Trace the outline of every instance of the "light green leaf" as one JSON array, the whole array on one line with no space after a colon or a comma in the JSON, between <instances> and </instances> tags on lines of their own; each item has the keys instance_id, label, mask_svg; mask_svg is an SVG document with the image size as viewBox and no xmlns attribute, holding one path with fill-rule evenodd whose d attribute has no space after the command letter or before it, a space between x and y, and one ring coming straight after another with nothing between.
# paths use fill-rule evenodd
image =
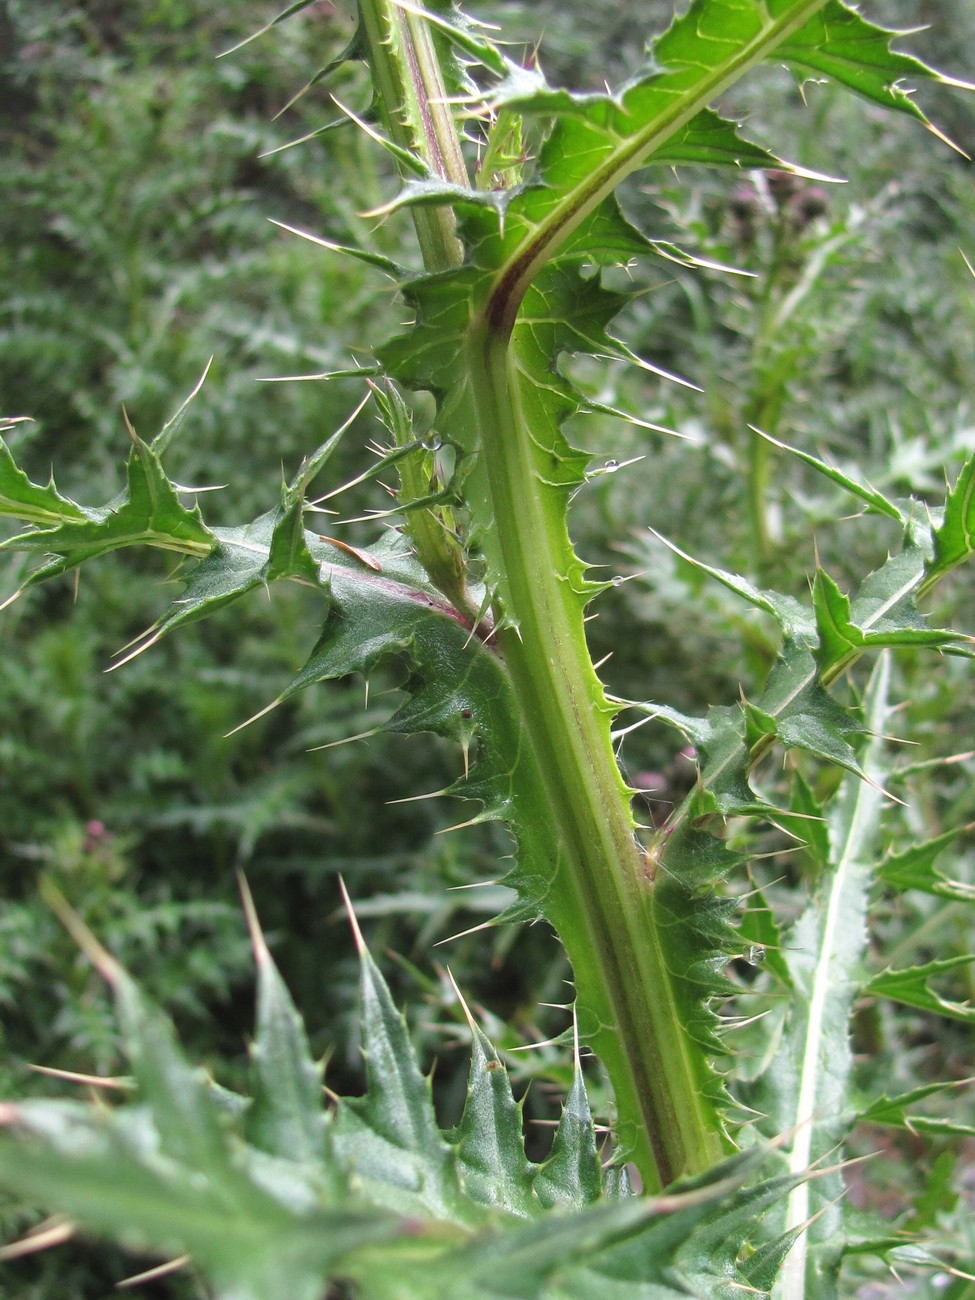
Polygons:
<instances>
[{"instance_id":1,"label":"light green leaf","mask_svg":"<svg viewBox=\"0 0 975 1300\"><path fill-rule=\"evenodd\" d=\"M966 954L956 957L932 961L913 967L897 970L888 968L868 981L864 991L875 996L884 996L905 1004L975 1025L975 1008L968 1001L959 1002L946 999L930 986L930 980L940 975L969 966L975 961L975 955Z\"/></svg>"},{"instance_id":2,"label":"light green leaf","mask_svg":"<svg viewBox=\"0 0 975 1300\"><path fill-rule=\"evenodd\" d=\"M215 1286L216 1295L251 1300L280 1300L282 1293L299 1300L320 1300L324 1281L342 1256L403 1233L400 1222L371 1208L339 1205L295 1215L250 1179L227 1145L220 1166L185 1164L163 1157L157 1150L159 1132L153 1114L141 1107L110 1115L92 1106L37 1101L1 1109L0 1184L24 1199L67 1214L90 1230L114 1238L143 1254L157 1253L164 1258L189 1253Z\"/></svg>"},{"instance_id":3,"label":"light green leaf","mask_svg":"<svg viewBox=\"0 0 975 1300\"><path fill-rule=\"evenodd\" d=\"M884 882L899 890L916 889L940 897L956 901L970 903L975 902L975 886L947 877L935 867L935 862L945 849L954 843L964 828L958 828L944 833L931 840L888 855L880 866L879 875Z\"/></svg>"},{"instance_id":4,"label":"light green leaf","mask_svg":"<svg viewBox=\"0 0 975 1300\"><path fill-rule=\"evenodd\" d=\"M922 1086L892 1098L883 1095L861 1111L858 1118L863 1121L897 1127L912 1133L922 1132L932 1135L948 1135L975 1136L975 1126L954 1121L949 1116L927 1116L908 1112L917 1102L952 1091L971 1082L971 1080L959 1081L943 1081Z\"/></svg>"},{"instance_id":5,"label":"light green leaf","mask_svg":"<svg viewBox=\"0 0 975 1300\"><path fill-rule=\"evenodd\" d=\"M533 1193L544 1208L577 1209L597 1202L603 1193L602 1167L596 1144L596 1136L578 1054L576 1050L571 1088L565 1101L562 1114L549 1157L538 1170L533 1181Z\"/></svg>"},{"instance_id":6,"label":"light green leaf","mask_svg":"<svg viewBox=\"0 0 975 1300\"><path fill-rule=\"evenodd\" d=\"M429 1080L421 1073L405 1023L368 951L360 946L360 980L362 1051L366 1066L367 1090L365 1097L344 1100L332 1129L334 1150L368 1200L399 1213L429 1215L452 1223L465 1223L476 1217L462 1200L451 1160L451 1151L436 1122Z\"/></svg>"},{"instance_id":7,"label":"light green leaf","mask_svg":"<svg viewBox=\"0 0 975 1300\"><path fill-rule=\"evenodd\" d=\"M211 1096L205 1076L187 1063L168 1019L146 999L137 985L121 968L114 968L111 977L121 1030L139 1093L151 1110L163 1154L220 1180L226 1161L225 1138L221 1112Z\"/></svg>"},{"instance_id":8,"label":"light green leaf","mask_svg":"<svg viewBox=\"0 0 975 1300\"><path fill-rule=\"evenodd\" d=\"M245 1114L245 1130L248 1140L259 1149L277 1157L305 1165L318 1171L324 1165L325 1129L321 1068L311 1058L305 1026L273 961L258 922L249 893L244 895L255 953L258 979L256 1029L251 1049L252 1104Z\"/></svg>"},{"instance_id":9,"label":"light green leaf","mask_svg":"<svg viewBox=\"0 0 975 1300\"><path fill-rule=\"evenodd\" d=\"M674 544L651 529L651 533L662 541L679 557L711 577L758 609L774 618L788 639L799 645L816 646L816 626L807 609L794 597L756 588L747 578L709 565L677 548Z\"/></svg>"},{"instance_id":10,"label":"light green leaf","mask_svg":"<svg viewBox=\"0 0 975 1300\"><path fill-rule=\"evenodd\" d=\"M885 497L878 491L858 478L853 477L854 471L847 473L810 453L781 442L760 430L755 430L758 434L771 444L792 454L847 491L863 500L874 511L905 525L906 520L899 506Z\"/></svg>"},{"instance_id":11,"label":"light green leaf","mask_svg":"<svg viewBox=\"0 0 975 1300\"><path fill-rule=\"evenodd\" d=\"M894 564L890 562L877 572L874 584L868 580L862 585L856 602L857 610L869 621L867 627L859 626L852 619L850 602L830 576L821 569L817 570L813 591L820 645L817 658L822 672L826 673L868 648L911 646L940 648L963 639L962 634L928 627L916 610L913 600L905 602L899 593L906 579L906 591L917 592L923 573L923 560L916 554L906 563ZM879 591L881 573L886 580L884 588Z\"/></svg>"},{"instance_id":12,"label":"light green leaf","mask_svg":"<svg viewBox=\"0 0 975 1300\"><path fill-rule=\"evenodd\" d=\"M752 960L760 960L763 969L770 971L783 987L791 990L794 986L787 958L784 953L782 933L774 913L768 904L762 891L756 888L750 893L747 906L739 924L739 934L746 948L757 949Z\"/></svg>"},{"instance_id":13,"label":"light green leaf","mask_svg":"<svg viewBox=\"0 0 975 1300\"><path fill-rule=\"evenodd\" d=\"M482 1236L439 1259L429 1259L397 1288L388 1283L365 1294L408 1300L435 1300L442 1296L474 1297L485 1295L514 1300L582 1300L595 1294L615 1300L673 1300L690 1295L716 1300L739 1300L745 1278L736 1260L756 1222L787 1191L787 1180L763 1180L758 1187L742 1188L741 1183L755 1163L754 1157L740 1157L722 1164L701 1179L683 1181L662 1198L645 1197L591 1206L575 1214L553 1214L493 1236ZM369 1283L360 1272L354 1280Z\"/></svg>"},{"instance_id":14,"label":"light green leaf","mask_svg":"<svg viewBox=\"0 0 975 1300\"><path fill-rule=\"evenodd\" d=\"M243 40L222 52L221 57L225 57L238 51L263 35L288 18L304 10L314 3L314 0L295 0L259 29L252 33Z\"/></svg>"},{"instance_id":15,"label":"light green leaf","mask_svg":"<svg viewBox=\"0 0 975 1300\"><path fill-rule=\"evenodd\" d=\"M925 575L924 585L926 589L975 552L975 457L971 457L965 464L947 498L942 521L934 532L934 555Z\"/></svg>"},{"instance_id":16,"label":"light green leaf","mask_svg":"<svg viewBox=\"0 0 975 1300\"><path fill-rule=\"evenodd\" d=\"M848 1037L849 1014L860 987L860 970L867 939L866 916L884 796L879 786L884 774L883 734L888 713L889 662L886 653L878 659L863 705L871 737L860 760L868 781L852 773L844 781L828 821L828 843L818 833L808 841L807 854L828 848L828 856L818 863L820 877L813 897L782 942L781 955L787 966L794 997L779 1046L757 1086L746 1093L747 1102L766 1116L772 1131L795 1133L788 1165L796 1177L838 1147L851 1123L846 1104L853 1062ZM783 1226L786 1233L795 1233L817 1214L784 1266L783 1282L796 1296L834 1297L843 1241L837 1198L842 1196L842 1178L835 1172L809 1183L800 1182L789 1197Z\"/></svg>"},{"instance_id":17,"label":"light green leaf","mask_svg":"<svg viewBox=\"0 0 975 1300\"><path fill-rule=\"evenodd\" d=\"M493 1048L478 1027L472 1023L472 1052L466 1104L459 1126L447 1137L456 1152L459 1180L465 1196L477 1203L524 1218L531 1217L536 1208L532 1196L532 1176L536 1169L525 1156L521 1107L515 1102L506 1070Z\"/></svg>"},{"instance_id":18,"label":"light green leaf","mask_svg":"<svg viewBox=\"0 0 975 1300\"><path fill-rule=\"evenodd\" d=\"M26 587L75 567L86 561L119 548L136 545L148 545L196 557L207 556L215 545L215 536L204 524L198 506L188 510L180 502L177 490L167 477L155 452L133 433L133 445L128 461L126 490L104 509L80 512L83 517L71 516L58 525L19 535L0 544L0 549L46 553L55 556L27 578Z\"/></svg>"},{"instance_id":19,"label":"light green leaf","mask_svg":"<svg viewBox=\"0 0 975 1300\"><path fill-rule=\"evenodd\" d=\"M71 922L116 988L126 1041L140 1085L139 1101L117 1109L63 1102L0 1103L0 1186L69 1214L89 1230L104 1233L143 1253L188 1254L217 1297L233 1300L317 1300L334 1278L351 1279L363 1297L522 1296L529 1300L601 1293L622 1297L701 1295L733 1298L746 1278L737 1265L743 1246L790 1183L762 1176L764 1152L750 1151L680 1184L660 1198L623 1195L617 1178L604 1196L595 1135L578 1064L551 1155L541 1168L524 1159L521 1113L492 1045L475 1031L470 1093L461 1126L442 1135L405 1026L374 963L361 945L363 1036L369 1080L366 1097L340 1101L335 1143L321 1142L319 1085L300 1022L251 916L259 969L259 1006L251 1108L225 1107L185 1061L168 1022L75 921ZM387 1212L390 1200L409 1210L407 1217Z\"/></svg>"},{"instance_id":20,"label":"light green leaf","mask_svg":"<svg viewBox=\"0 0 975 1300\"><path fill-rule=\"evenodd\" d=\"M803 71L818 75L824 74L860 95L886 108L905 112L927 124L927 119L913 96L911 82L923 79L938 81L948 80L916 58L891 50L891 39L904 34L874 25L856 10L834 0L830 0L809 22L784 42L779 51L780 55Z\"/></svg>"},{"instance_id":21,"label":"light green leaf","mask_svg":"<svg viewBox=\"0 0 975 1300\"><path fill-rule=\"evenodd\" d=\"M19 519L38 526L49 526L68 521L82 521L86 519L86 512L74 502L60 494L55 487L53 479L45 486L34 484L16 464L5 442L0 438L0 514Z\"/></svg>"}]
</instances>

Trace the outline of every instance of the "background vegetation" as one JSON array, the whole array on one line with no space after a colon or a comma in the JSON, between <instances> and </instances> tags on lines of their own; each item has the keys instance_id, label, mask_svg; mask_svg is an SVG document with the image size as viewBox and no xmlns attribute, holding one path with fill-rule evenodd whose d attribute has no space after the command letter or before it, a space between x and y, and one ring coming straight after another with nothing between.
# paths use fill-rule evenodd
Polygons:
<instances>
[{"instance_id":1,"label":"background vegetation","mask_svg":"<svg viewBox=\"0 0 975 1300\"><path fill-rule=\"evenodd\" d=\"M392 708L388 694L358 682L303 694L228 740L224 735L271 700L305 658L316 629L313 605L298 589L252 598L249 621L212 619L106 676L115 653L155 619L165 601L158 561L136 554L31 594L0 613L5 662L0 677L0 1086L5 1094L57 1090L30 1065L111 1073L120 1067L107 993L37 896L37 877L46 871L113 952L176 1017L190 1056L241 1064L252 1011L251 960L233 872L244 868L277 958L339 1089L356 1086L355 952L337 908L336 874L345 875L375 952L395 952L386 967L437 1070L438 1100L449 1115L464 1081L451 1067L463 1029L432 945L497 909L489 891L447 892L493 874L505 838L496 828L435 835L452 818L437 804L393 801L447 783L460 760L442 744L397 738L306 752L363 731ZM272 16L263 2L205 6L195 0L137 0L129 5L12 0L0 6L0 277L0 410L31 417L12 444L35 480L57 463L61 488L86 500L105 497L125 451L122 404L139 433L153 434L215 359L168 469L193 485L224 486L227 522L270 505L266 487L349 415L359 396L353 384L259 381L347 366L356 352L348 321L366 322L363 344L389 332L398 306L352 263L327 262L267 224L269 217L404 258L397 227L360 216L389 194L389 180L354 130L333 130L286 149L336 117L321 87L288 104L351 29L350 6L324 3L226 59L213 58ZM944 480L975 447L975 287L957 250L975 260L975 190L971 165L922 131L771 70L729 103L759 140L767 120L807 167L830 171L837 138L857 165L844 186L710 175L625 195L657 232L699 256L753 270L750 281L660 264L652 291L633 301L631 337L642 354L696 382L700 393L625 372L582 375L600 399L687 434L693 445L586 417L577 439L653 466L607 467L574 507L579 552L632 578L603 600L591 634L609 684L695 713L762 680L774 649L768 629L649 535L648 524L697 556L800 593L817 546L838 579L880 562L876 524L823 528L850 506L795 462L760 447L749 424L841 463L855 459L880 489L942 496ZM904 655L897 667L924 761L902 764L897 792L907 801L890 835L920 839L975 820L970 673L950 660L934 676ZM500 1048L543 1039L560 1026L540 1004L561 1001L565 969L551 936L540 927L468 935L445 950L460 985L486 1008L486 1028ZM589 4L501 4L506 29L536 40L552 77L595 87L625 71L672 5L608 3L595 36ZM946 1239L971 1239L972 1152L931 1139L889 1145L853 1185L867 1210L934 1222ZM904 1091L920 1079L972 1074L969 1030L920 1015L891 1022L867 1004L858 1024L863 1075ZM70 1249L2 1266L11 1297L102 1296L134 1266L109 1252ZM901 900L879 914L876 943L900 962L971 950L953 903ZM935 27L921 54L960 76L959 51L975 48L975 14L964 0L873 5L876 18ZM647 815L659 818L687 775L671 733L644 729L622 752L630 780L648 787ZM541 1150L563 1067L546 1048L507 1059L529 1091L526 1109ZM949 96L925 106L946 133L975 151L972 105ZM770 838L758 879L786 890L803 865ZM341 452L353 477L376 430L364 420ZM949 874L974 884L971 836L956 842ZM361 107L367 90L345 72L329 91ZM0 600L16 588L20 560L0 560ZM194 1296L193 1283L173 1278L141 1295ZM938 598L972 608L969 573ZM941 991L961 1001L973 994L965 967ZM31 1219L9 1206L6 1232L16 1236Z\"/></svg>"}]
</instances>

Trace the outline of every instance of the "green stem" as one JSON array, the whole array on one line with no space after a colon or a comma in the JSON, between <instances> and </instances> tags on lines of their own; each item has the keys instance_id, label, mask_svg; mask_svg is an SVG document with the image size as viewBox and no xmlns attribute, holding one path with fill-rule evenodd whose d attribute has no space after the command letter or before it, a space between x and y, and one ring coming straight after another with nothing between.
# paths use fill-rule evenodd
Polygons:
<instances>
[{"instance_id":1,"label":"green stem","mask_svg":"<svg viewBox=\"0 0 975 1300\"><path fill-rule=\"evenodd\" d=\"M383 108L390 136L395 143L419 156L441 178L466 187L470 183L439 62L427 20L386 0L360 0L359 10L378 99ZM463 263L463 247L456 235L456 221L452 208L445 206L412 208L412 215L425 267L431 271L447 269Z\"/></svg>"},{"instance_id":2,"label":"green stem","mask_svg":"<svg viewBox=\"0 0 975 1300\"><path fill-rule=\"evenodd\" d=\"M531 424L518 407L508 347L484 325L469 335L467 361L505 566L512 615L517 610L517 626L503 627L499 639L543 777L570 869L574 898L550 900L548 909L574 966L583 1030L603 1060L616 1089L620 1141L638 1165L647 1188L665 1185L682 1173L704 1170L725 1152L720 1122L702 1087L708 1068L700 1048L690 1039L677 1007L642 852L636 841L628 793L615 760L599 683L585 641L582 600L546 557L559 554L565 522L547 510L533 465Z\"/></svg>"},{"instance_id":3,"label":"green stem","mask_svg":"<svg viewBox=\"0 0 975 1300\"><path fill-rule=\"evenodd\" d=\"M424 160L429 170L458 185L470 183L428 21L385 0L360 0L360 16L369 47L372 70L391 139ZM406 515L405 529L419 559L434 584L473 625L479 609L467 587L462 546L455 534L451 511L443 508L417 508ZM412 217L425 267L432 272L461 265L465 253L457 236L455 215L450 207L413 207ZM430 455L416 455L400 461L400 501L404 504L420 501L430 493L435 462ZM400 408L390 426L399 447L414 439L412 419L397 394L390 392L390 403Z\"/></svg>"},{"instance_id":4,"label":"green stem","mask_svg":"<svg viewBox=\"0 0 975 1300\"><path fill-rule=\"evenodd\" d=\"M628 793L615 762L604 698L585 641L581 591L561 563L568 551L564 511L551 511L534 462L533 412L520 409L516 349L509 346L522 299L537 274L590 212L706 102L805 22L826 0L803 0L784 17L769 18L730 61L704 74L645 130L636 133L569 193L508 252L468 328L456 391L465 389L474 445L486 468L490 505L500 547L506 595L498 636L561 838L553 848L568 860L568 897L549 898L545 910L559 930L574 969L583 1030L605 1062L616 1092L621 1142L636 1161L648 1189L707 1168L724 1153L725 1143L706 1054L683 1020L667 956L665 919L658 917L656 892L635 837ZM447 179L468 185L436 60L426 24L386 0L361 0L360 11L391 133ZM459 264L462 258L448 211L420 207L414 214L425 262L431 271Z\"/></svg>"}]
</instances>

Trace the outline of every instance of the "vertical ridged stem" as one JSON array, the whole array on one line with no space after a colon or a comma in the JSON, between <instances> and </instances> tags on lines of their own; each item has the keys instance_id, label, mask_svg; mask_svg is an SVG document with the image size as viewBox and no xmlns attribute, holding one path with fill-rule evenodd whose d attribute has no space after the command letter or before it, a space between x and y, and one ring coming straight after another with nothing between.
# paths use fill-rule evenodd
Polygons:
<instances>
[{"instance_id":1,"label":"vertical ridged stem","mask_svg":"<svg viewBox=\"0 0 975 1300\"><path fill-rule=\"evenodd\" d=\"M629 137L510 250L485 300L473 307L454 387L469 394L470 445L486 466L493 523L501 546L505 596L498 636L560 836L552 851L565 854L571 897L548 900L546 911L556 923L573 964L580 1006L592 1014L591 1039L607 1066L617 1095L622 1142L632 1150L648 1188L711 1166L724 1150L723 1128L707 1086L713 1080L704 1050L683 1019L667 949L668 928L634 834L629 798L613 754L604 700L586 644L583 623L584 593L572 589L573 575L560 567L568 551L564 512L557 511L536 469L534 413L521 409L513 374L519 363L513 336L522 300L532 280L591 211L708 101L802 25L827 0L801 0L786 13L769 16L728 62L709 70L646 128ZM389 0L359 0L378 93L394 140L423 158L429 170L454 183L469 184L431 32L424 19ZM425 263L432 272L460 265L463 255L450 209L418 207L413 214Z\"/></svg>"},{"instance_id":2,"label":"vertical ridged stem","mask_svg":"<svg viewBox=\"0 0 975 1300\"><path fill-rule=\"evenodd\" d=\"M441 70L428 22L417 14L401 8L390 0L360 0L360 17L367 44L378 100L385 114L387 128L394 142L422 159L430 170L445 180L464 187L470 183ZM462 264L464 250L456 234L456 221L451 207L413 207L412 215L425 268L433 272Z\"/></svg>"},{"instance_id":3,"label":"vertical ridged stem","mask_svg":"<svg viewBox=\"0 0 975 1300\"><path fill-rule=\"evenodd\" d=\"M585 640L582 599L553 563L539 557L558 554L564 519L554 520L543 499L544 490L532 468L532 431L513 397L507 345L486 331L473 331L466 350L474 403L487 464L511 603L518 622L499 633L504 654L543 777L572 881L573 898L551 900L550 913L572 962L584 1029L608 1069L616 1092L620 1140L637 1164L648 1190L664 1185L683 1173L705 1170L724 1154L720 1122L701 1085L708 1068L701 1048L690 1039L672 995L671 979L654 910L654 894L635 835L628 793L615 761L602 695Z\"/></svg>"},{"instance_id":4,"label":"vertical ridged stem","mask_svg":"<svg viewBox=\"0 0 975 1300\"><path fill-rule=\"evenodd\" d=\"M681 1174L704 1170L723 1154L722 1124L701 1088L708 1067L701 1047L691 1040L676 1005L653 897L634 832L628 794L616 764L598 682L585 639L582 600L556 569L564 518L553 524L532 461L532 431L509 383L509 335L496 321L471 325L465 355L476 423L475 440L485 458L512 606L506 613L518 626L503 628L498 636L561 837L556 850L566 854L572 896L553 900L549 910L572 962L585 1029L608 1070L616 1093L621 1143L638 1166L648 1191L665 1185ZM432 41L423 21L383 0L363 0L360 9L377 87L392 137L447 180L468 184ZM450 209L419 207L413 213L426 267L438 271L459 264L462 256Z\"/></svg>"},{"instance_id":5,"label":"vertical ridged stem","mask_svg":"<svg viewBox=\"0 0 975 1300\"><path fill-rule=\"evenodd\" d=\"M457 185L467 185L469 180L428 21L385 0L361 0L360 17L369 48L373 77L392 141L422 159L433 173ZM432 581L471 623L477 618L478 608L467 587L461 542L455 537L449 512L420 507L407 515L406 531L418 557ZM457 236L455 214L449 206L419 206L411 211L424 266L432 272L461 265L464 255L463 247ZM400 485L399 499L404 506L429 496L433 471L432 457L419 455L406 457L399 463ZM397 394L391 392L389 400L396 416L389 424L398 446L414 439L412 420Z\"/></svg>"}]
</instances>

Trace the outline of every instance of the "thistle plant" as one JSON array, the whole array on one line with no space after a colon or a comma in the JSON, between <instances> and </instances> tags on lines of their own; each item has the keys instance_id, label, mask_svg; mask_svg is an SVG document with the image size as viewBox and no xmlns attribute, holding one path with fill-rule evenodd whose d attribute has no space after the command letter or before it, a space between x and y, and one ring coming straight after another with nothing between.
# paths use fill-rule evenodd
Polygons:
<instances>
[{"instance_id":1,"label":"thistle plant","mask_svg":"<svg viewBox=\"0 0 975 1300\"><path fill-rule=\"evenodd\" d=\"M970 960L965 955L875 971L867 960L868 905L877 882L970 904L971 890L934 867L952 835L885 857L883 827L890 773L891 659L898 650L968 656L967 634L929 623L923 600L975 550L975 457L964 465L942 503L889 498L854 474L754 430L753 489L774 456L797 456L898 537L893 553L849 594L820 567L805 601L683 556L777 628L779 649L761 690L695 718L661 701L608 693L590 657L585 620L608 586L573 549L568 509L598 467L563 431L569 417L586 410L641 422L574 387L563 357L613 358L671 380L610 330L626 299L611 270L657 257L695 261L632 223L615 196L628 177L668 167L802 170L754 143L712 106L727 88L768 59L833 82L930 130L912 84L949 80L891 45L892 34L836 0L698 0L648 45L646 63L618 90L582 95L549 85L535 59L524 64L449 1L359 0L356 38L338 60L365 60L373 98L347 116L394 159L402 182L376 217L412 221L423 269L412 273L373 250L339 245L324 232L296 231L330 258L356 257L395 282L412 322L336 379L364 387L364 403L385 432L383 456L356 480L396 476L395 527L365 546L319 531L313 511L340 495L329 466L348 424L306 457L265 514L237 527L211 526L161 461L191 410L191 398L151 442L131 433L125 490L103 508L86 507L28 478L2 446L0 509L29 526L3 546L40 557L22 592L112 550L140 544L173 552L186 563L184 591L130 654L274 581L296 582L321 594L322 628L306 664L274 701L395 659L407 662L406 699L384 726L388 732L434 732L460 745L462 770L447 792L471 802L471 821L501 820L513 837L513 860L499 872L512 900L497 921L548 921L572 964L571 1083L548 1158L529 1162L506 1067L468 1011L472 1067L460 1123L442 1127L407 1031L359 934L365 1097L325 1099L322 1076L244 889L259 985L250 1096L227 1095L188 1066L165 1019L51 888L49 900L114 990L137 1090L134 1102L110 1110L67 1101L4 1104L0 1184L95 1231L190 1264L219 1297L321 1296L330 1282L366 1296L768 1295L837 1296L845 1256L903 1248L898 1237L865 1235L843 1208L843 1144L859 1119L923 1129L918 1104L952 1081L897 1096L853 1100L849 1023L858 997L885 998L971 1023L975 1010L934 991L931 979ZM616 752L625 733L652 721L674 728L697 756L694 786L660 826L639 826ZM749 876L749 827L784 831L804 852L809 897L792 920L777 916ZM735 1071L735 1035L749 1029L733 960L761 969L758 1067ZM600 1147L583 1079L582 1054L597 1056L613 1085L612 1139ZM791 756L785 780L765 780L757 770L774 750ZM874 662L861 692L842 687L865 656ZM808 759L841 774L822 788L808 779Z\"/></svg>"}]
</instances>

